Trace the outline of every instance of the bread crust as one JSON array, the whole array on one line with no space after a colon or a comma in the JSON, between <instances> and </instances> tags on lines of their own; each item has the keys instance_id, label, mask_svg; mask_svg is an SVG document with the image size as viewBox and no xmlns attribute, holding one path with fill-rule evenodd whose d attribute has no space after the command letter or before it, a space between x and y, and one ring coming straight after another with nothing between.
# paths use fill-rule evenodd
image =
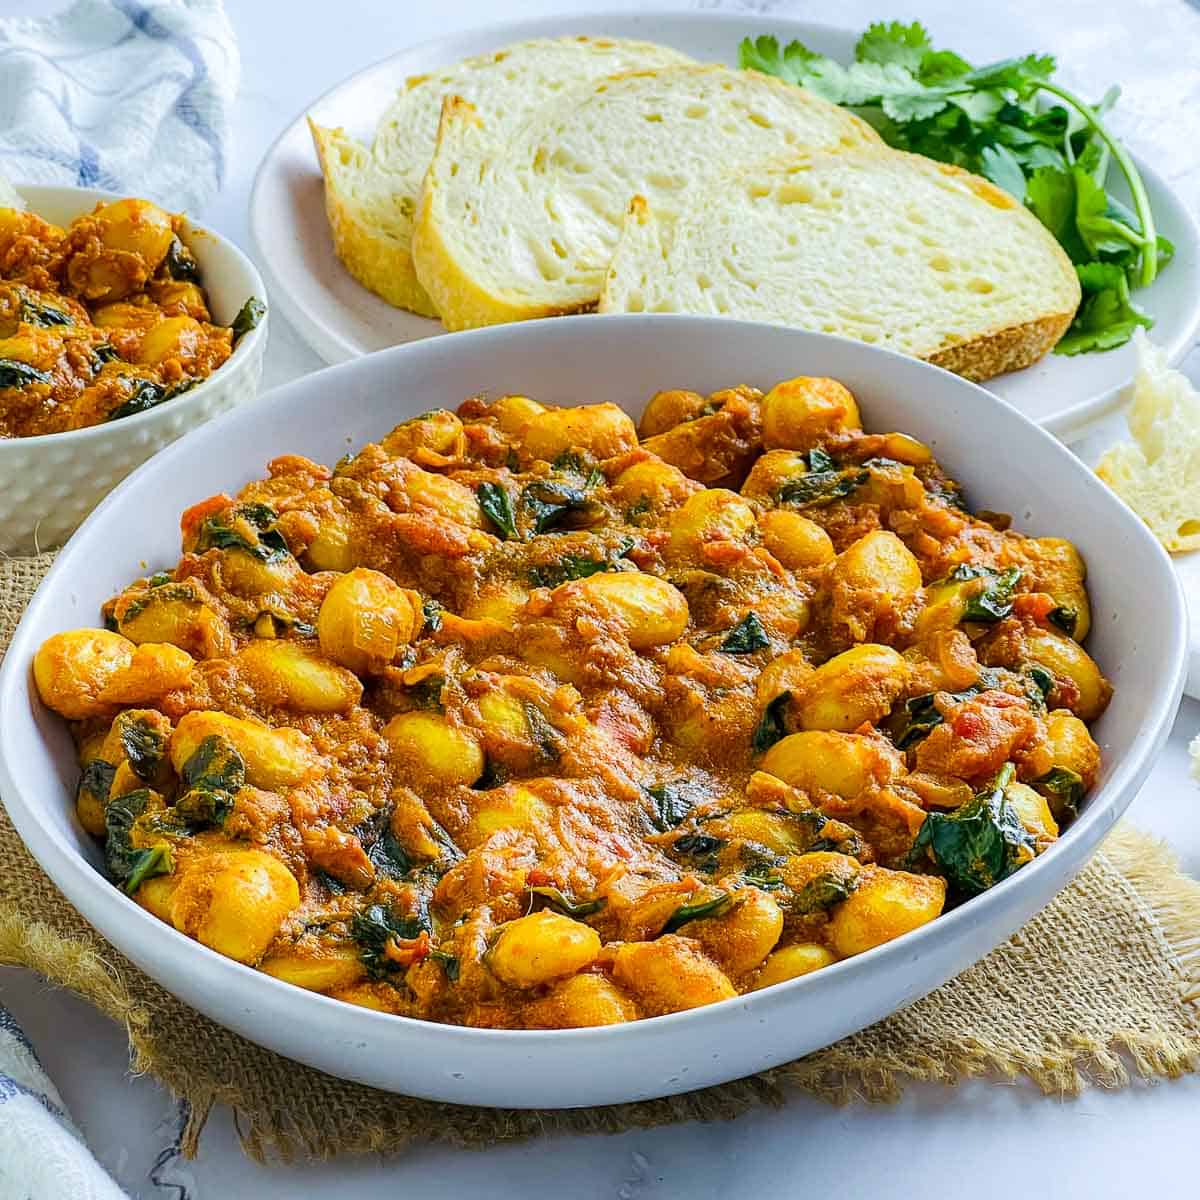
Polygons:
<instances>
[{"instance_id":1,"label":"bread crust","mask_svg":"<svg viewBox=\"0 0 1200 1200\"><path fill-rule=\"evenodd\" d=\"M335 252L350 274L361 284L393 306L409 310L426 317L437 318L437 308L417 277L412 257L407 247L394 239L383 236L377 228L362 218L349 198L341 193L337 185L337 165L334 160L345 137L343 129L327 129L316 124L310 117L308 123L324 179L324 204Z\"/></svg>"}]
</instances>

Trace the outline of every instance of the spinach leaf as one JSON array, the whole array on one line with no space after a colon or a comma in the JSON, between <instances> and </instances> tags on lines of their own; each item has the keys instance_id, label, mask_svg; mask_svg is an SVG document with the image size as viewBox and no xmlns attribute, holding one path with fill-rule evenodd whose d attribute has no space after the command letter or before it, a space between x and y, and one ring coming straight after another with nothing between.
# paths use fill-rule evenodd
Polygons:
<instances>
[{"instance_id":1,"label":"spinach leaf","mask_svg":"<svg viewBox=\"0 0 1200 1200\"><path fill-rule=\"evenodd\" d=\"M847 899L858 886L858 880L852 876L842 876L831 871L817 876L806 883L787 899L785 906L789 914L805 916L827 911L834 905Z\"/></svg>"},{"instance_id":2,"label":"spinach leaf","mask_svg":"<svg viewBox=\"0 0 1200 1200\"><path fill-rule=\"evenodd\" d=\"M787 707L792 695L791 691L786 689L767 704L752 736L752 748L757 753L764 752L787 735L785 720Z\"/></svg>"},{"instance_id":3,"label":"spinach leaf","mask_svg":"<svg viewBox=\"0 0 1200 1200\"><path fill-rule=\"evenodd\" d=\"M106 363L124 361L114 347L108 343L102 343L92 348L92 357L97 369Z\"/></svg>"},{"instance_id":4,"label":"spinach leaf","mask_svg":"<svg viewBox=\"0 0 1200 1200\"><path fill-rule=\"evenodd\" d=\"M224 790L192 788L182 794L175 802L174 811L190 828L195 829L210 827L220 828L235 808L235 794Z\"/></svg>"},{"instance_id":5,"label":"spinach leaf","mask_svg":"<svg viewBox=\"0 0 1200 1200\"><path fill-rule=\"evenodd\" d=\"M160 843L140 853L128 877L122 885L128 895L134 895L143 882L152 877L171 873L174 868L173 859L170 847L165 843Z\"/></svg>"},{"instance_id":6,"label":"spinach leaf","mask_svg":"<svg viewBox=\"0 0 1200 1200\"><path fill-rule=\"evenodd\" d=\"M697 833L691 833L678 836L672 844L671 849L674 853L692 859L700 870L715 871L719 864L717 856L726 844L725 840L709 835Z\"/></svg>"},{"instance_id":7,"label":"spinach leaf","mask_svg":"<svg viewBox=\"0 0 1200 1200\"><path fill-rule=\"evenodd\" d=\"M201 554L211 549L242 551L266 563L277 562L291 554L284 537L277 530L266 527L277 518L273 510L265 504L249 504L233 509L233 515L247 520L256 529L257 541L252 542L218 516L209 517L201 524L194 553Z\"/></svg>"},{"instance_id":8,"label":"spinach leaf","mask_svg":"<svg viewBox=\"0 0 1200 1200\"><path fill-rule=\"evenodd\" d=\"M200 277L199 266L194 256L178 237L174 237L168 249L165 261L166 272L173 280L199 283Z\"/></svg>"},{"instance_id":9,"label":"spinach leaf","mask_svg":"<svg viewBox=\"0 0 1200 1200\"><path fill-rule=\"evenodd\" d=\"M144 781L152 781L161 771L166 761L167 737L144 718L129 718L125 713L118 720L120 726L119 735L121 745L135 774Z\"/></svg>"},{"instance_id":10,"label":"spinach leaf","mask_svg":"<svg viewBox=\"0 0 1200 1200\"><path fill-rule=\"evenodd\" d=\"M1079 804L1082 800L1086 790L1081 776L1070 768L1054 767L1048 772L1033 781L1033 785L1048 795L1055 816L1066 815L1073 816L1077 814Z\"/></svg>"},{"instance_id":11,"label":"spinach leaf","mask_svg":"<svg viewBox=\"0 0 1200 1200\"><path fill-rule=\"evenodd\" d=\"M663 926L662 933L672 933L688 922L698 919L723 916L733 906L733 897L727 893L721 893L713 899L682 905L674 911Z\"/></svg>"},{"instance_id":12,"label":"spinach leaf","mask_svg":"<svg viewBox=\"0 0 1200 1200\"><path fill-rule=\"evenodd\" d=\"M930 812L925 818L906 861L911 867L927 851L957 893L967 897L979 894L1010 875L1035 856L1034 842L1005 796L1005 790L1014 778L1015 769L1011 763L1004 766L993 784L951 813Z\"/></svg>"},{"instance_id":13,"label":"spinach leaf","mask_svg":"<svg viewBox=\"0 0 1200 1200\"><path fill-rule=\"evenodd\" d=\"M570 917L579 919L592 915L605 907L607 899L600 897L589 901L575 902L568 899L560 889L550 886L532 886L528 888L531 898L536 897L544 901L546 905Z\"/></svg>"},{"instance_id":14,"label":"spinach leaf","mask_svg":"<svg viewBox=\"0 0 1200 1200\"><path fill-rule=\"evenodd\" d=\"M448 981L452 983L458 982L460 975L460 962L457 956L445 951L435 949L429 952L428 958L439 963L442 967Z\"/></svg>"},{"instance_id":15,"label":"spinach leaf","mask_svg":"<svg viewBox=\"0 0 1200 1200\"><path fill-rule=\"evenodd\" d=\"M22 296L19 306L19 318L23 322L43 327L53 327L70 326L75 323L70 313L56 307Z\"/></svg>"},{"instance_id":16,"label":"spinach leaf","mask_svg":"<svg viewBox=\"0 0 1200 1200\"><path fill-rule=\"evenodd\" d=\"M589 527L604 516L603 507L587 496L586 490L546 480L539 480L528 485L521 494L520 505L536 534Z\"/></svg>"},{"instance_id":17,"label":"spinach leaf","mask_svg":"<svg viewBox=\"0 0 1200 1200\"><path fill-rule=\"evenodd\" d=\"M969 600L963 615L963 620L973 622L995 623L1011 615L1013 594L1022 574L1021 569L1015 566L1000 572L985 566L962 564L955 568L947 578L948 582L963 582L981 578L987 581L986 588Z\"/></svg>"},{"instance_id":18,"label":"spinach leaf","mask_svg":"<svg viewBox=\"0 0 1200 1200\"><path fill-rule=\"evenodd\" d=\"M110 411L106 420L116 420L147 411L190 390L198 384L200 380L186 379L176 384L169 386L147 379L132 380L132 388L125 401Z\"/></svg>"},{"instance_id":19,"label":"spinach leaf","mask_svg":"<svg viewBox=\"0 0 1200 1200\"><path fill-rule=\"evenodd\" d=\"M205 737L183 765L182 776L189 787L212 791L217 790L237 793L245 784L245 763L240 753L232 743L220 735L215 734Z\"/></svg>"},{"instance_id":20,"label":"spinach leaf","mask_svg":"<svg viewBox=\"0 0 1200 1200\"><path fill-rule=\"evenodd\" d=\"M695 805L709 799L708 794L702 786L686 779L679 779L650 786L644 789L654 806L652 819L656 828L664 832L679 825Z\"/></svg>"},{"instance_id":21,"label":"spinach leaf","mask_svg":"<svg viewBox=\"0 0 1200 1200\"><path fill-rule=\"evenodd\" d=\"M385 826L366 851L369 860L375 868L377 875L392 879L403 879L413 867L412 861L402 845L395 837L390 828Z\"/></svg>"},{"instance_id":22,"label":"spinach leaf","mask_svg":"<svg viewBox=\"0 0 1200 1200\"><path fill-rule=\"evenodd\" d=\"M1035 665L1026 668L1025 673L1037 690L1037 697L1029 696L1036 709L1039 705L1044 710L1046 699L1055 685L1054 677L1043 668Z\"/></svg>"},{"instance_id":23,"label":"spinach leaf","mask_svg":"<svg viewBox=\"0 0 1200 1200\"><path fill-rule=\"evenodd\" d=\"M634 524L638 523L639 518L650 512L652 508L652 502L649 496L643 495L636 500L631 506L626 509L624 514L625 520L629 523Z\"/></svg>"},{"instance_id":24,"label":"spinach leaf","mask_svg":"<svg viewBox=\"0 0 1200 1200\"><path fill-rule=\"evenodd\" d=\"M763 859L748 866L740 873L747 884L769 891L776 891L783 887L783 881L778 872L778 862L770 859Z\"/></svg>"},{"instance_id":25,"label":"spinach leaf","mask_svg":"<svg viewBox=\"0 0 1200 1200\"><path fill-rule=\"evenodd\" d=\"M898 749L907 750L922 740L945 719L935 705L935 693L926 693L906 700L904 706L904 722L899 725L894 737L894 743ZM958 692L945 693L951 702L960 703L979 695L982 691L999 686L1001 681L994 671L988 668L980 668L979 683Z\"/></svg>"},{"instance_id":26,"label":"spinach leaf","mask_svg":"<svg viewBox=\"0 0 1200 1200\"><path fill-rule=\"evenodd\" d=\"M721 643L721 651L731 654L747 654L769 647L770 643L765 630L756 613L750 611L737 625L732 628Z\"/></svg>"},{"instance_id":27,"label":"spinach leaf","mask_svg":"<svg viewBox=\"0 0 1200 1200\"><path fill-rule=\"evenodd\" d=\"M205 737L184 764L181 774L187 789L175 802L175 812L192 828L220 827L234 809L236 794L245 784L245 762L233 743L216 734Z\"/></svg>"},{"instance_id":28,"label":"spinach leaf","mask_svg":"<svg viewBox=\"0 0 1200 1200\"><path fill-rule=\"evenodd\" d=\"M810 472L831 472L836 470L836 463L832 456L822 448L814 447L807 455L808 466Z\"/></svg>"},{"instance_id":29,"label":"spinach leaf","mask_svg":"<svg viewBox=\"0 0 1200 1200\"><path fill-rule=\"evenodd\" d=\"M408 692L413 701L418 708L441 711L443 707L442 700L442 693L447 681L443 675L427 675L408 688Z\"/></svg>"},{"instance_id":30,"label":"spinach leaf","mask_svg":"<svg viewBox=\"0 0 1200 1200\"><path fill-rule=\"evenodd\" d=\"M538 706L526 701L522 706L529 733L544 760L555 761L560 757L565 739L563 735L550 721Z\"/></svg>"},{"instance_id":31,"label":"spinach leaf","mask_svg":"<svg viewBox=\"0 0 1200 1200\"><path fill-rule=\"evenodd\" d=\"M1074 607L1065 605L1058 605L1047 614L1047 620L1054 625L1069 637L1074 637L1078 621L1078 612Z\"/></svg>"},{"instance_id":32,"label":"spinach leaf","mask_svg":"<svg viewBox=\"0 0 1200 1200\"><path fill-rule=\"evenodd\" d=\"M351 922L351 935L358 944L360 957L371 979L381 979L398 972L406 971L406 966L391 960L386 954L391 941L410 941L419 937L422 932L431 933L428 922L419 917L401 915L388 905L375 904L354 915Z\"/></svg>"},{"instance_id":33,"label":"spinach leaf","mask_svg":"<svg viewBox=\"0 0 1200 1200\"><path fill-rule=\"evenodd\" d=\"M811 471L786 482L776 492L778 502L800 508L814 507L828 504L847 497L870 480L870 471L864 467L854 467L843 470L827 469Z\"/></svg>"},{"instance_id":34,"label":"spinach leaf","mask_svg":"<svg viewBox=\"0 0 1200 1200\"><path fill-rule=\"evenodd\" d=\"M927 693L906 700L904 706L906 720L895 739L895 746L901 750L907 750L921 741L935 728L945 720L935 704L935 693Z\"/></svg>"},{"instance_id":35,"label":"spinach leaf","mask_svg":"<svg viewBox=\"0 0 1200 1200\"><path fill-rule=\"evenodd\" d=\"M599 559L573 554L565 554L556 563L533 566L528 572L530 580L535 586L552 588L573 580L588 577L597 573L617 570L616 562L631 550L635 544L634 538L625 538L613 552Z\"/></svg>"},{"instance_id":36,"label":"spinach leaf","mask_svg":"<svg viewBox=\"0 0 1200 1200\"><path fill-rule=\"evenodd\" d=\"M131 896L146 879L154 876L169 873L173 868L169 847L164 843L145 848L133 846L133 828L149 803L150 793L145 789L138 789L118 797L110 799L105 809L106 838L105 843L105 858L107 867L114 880Z\"/></svg>"},{"instance_id":37,"label":"spinach leaf","mask_svg":"<svg viewBox=\"0 0 1200 1200\"><path fill-rule=\"evenodd\" d=\"M230 327L233 333L233 343L235 347L242 337L258 326L267 310L265 304L256 297L250 297L239 311Z\"/></svg>"},{"instance_id":38,"label":"spinach leaf","mask_svg":"<svg viewBox=\"0 0 1200 1200\"><path fill-rule=\"evenodd\" d=\"M52 380L50 373L39 370L21 361L10 359L0 359L0 388L22 388L34 383L50 384Z\"/></svg>"},{"instance_id":39,"label":"spinach leaf","mask_svg":"<svg viewBox=\"0 0 1200 1200\"><path fill-rule=\"evenodd\" d=\"M499 484L492 482L483 482L478 485L476 493L482 511L499 531L504 539L516 539L518 535L512 503L507 490Z\"/></svg>"},{"instance_id":40,"label":"spinach leaf","mask_svg":"<svg viewBox=\"0 0 1200 1200\"><path fill-rule=\"evenodd\" d=\"M87 791L102 807L107 802L116 770L115 765L100 759L92 759L83 770L77 789L77 795Z\"/></svg>"}]
</instances>

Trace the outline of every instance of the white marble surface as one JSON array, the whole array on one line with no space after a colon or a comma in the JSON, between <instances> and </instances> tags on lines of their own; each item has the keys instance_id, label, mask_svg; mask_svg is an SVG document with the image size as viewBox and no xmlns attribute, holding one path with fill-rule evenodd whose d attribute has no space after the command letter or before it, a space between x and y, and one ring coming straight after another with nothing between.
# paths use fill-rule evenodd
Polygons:
<instances>
[{"instance_id":1,"label":"white marble surface","mask_svg":"<svg viewBox=\"0 0 1200 1200\"><path fill-rule=\"evenodd\" d=\"M558 1139L471 1153L423 1146L389 1158L344 1159L335 1163L261 1167L241 1155L231 1113L214 1113L196 1161L182 1165L169 1156L177 1119L171 1099L151 1080L130 1077L123 1033L80 1002L46 986L27 971L0 970L0 1001L22 1022L97 1154L134 1198L183 1200L414 1197L565 1195L620 1200L747 1195L910 1196L945 1186L979 1200L1017 1195L1100 1198L1136 1194L1167 1198L1196 1196L1194 1138L1200 1095L1200 1077L1107 1093L1093 1089L1077 1099L1045 1098L1026 1085L979 1081L957 1088L913 1087L897 1106L834 1109L805 1098L725 1124L683 1126L606 1138ZM638 0L441 0L347 0L312 8L314 20L296 19L309 5L268 0L225 0L240 39L244 68L231 173L220 199L197 216L246 246L246 204L256 163L277 133L315 96L352 71L404 45L487 20L558 11L648 7ZM1067 79L1082 87L1126 80L1127 131L1151 161L1199 194L1198 164L1161 163L1162 148L1179 144L1181 125L1200 121L1200 110L1179 100L1200 90L1195 62L1148 61L1138 51L1148 33L1163 31L1168 0L1021 0L1012 4L955 4L952 0L844 1L836 6L759 0L710 2L698 6L767 10L860 27L870 19L919 16L966 55L985 60L1032 49L1057 51ZM1200 727L1200 703L1187 700L1162 761L1130 812L1134 822L1169 839L1191 872L1200 876L1200 795L1187 776L1186 740ZM278 318L272 326L264 386L274 386L321 365ZM1128 30L1124 55L1094 81L1071 64L1096 32L1114 23ZM0 0L0 13L40 14L60 7L54 0ZM1193 354L1189 373L1200 380L1200 362ZM697 6L654 0L659 7Z\"/></svg>"}]
</instances>

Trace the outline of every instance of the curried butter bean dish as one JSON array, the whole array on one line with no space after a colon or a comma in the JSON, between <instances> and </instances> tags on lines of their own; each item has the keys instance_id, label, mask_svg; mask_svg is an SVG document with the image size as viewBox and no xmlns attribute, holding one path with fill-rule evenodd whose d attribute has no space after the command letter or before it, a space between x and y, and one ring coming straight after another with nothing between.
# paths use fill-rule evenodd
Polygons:
<instances>
[{"instance_id":1,"label":"curried butter bean dish","mask_svg":"<svg viewBox=\"0 0 1200 1200\"><path fill-rule=\"evenodd\" d=\"M388 1013L493 1029L548 1029L615 1024L699 1007L816 972L906 934L1021 870L1054 842L1098 777L1102 755L1087 726L1104 712L1112 690L1083 646L1091 623L1083 560L1068 540L1020 535L999 513L974 512L925 444L901 431L864 432L854 395L832 378L796 377L771 388L657 392L638 425L614 403L560 409L517 394L422 414L328 468L294 454L272 459L267 477L197 504L182 515L183 556L175 567L135 581L103 606L105 627L54 633L36 650L33 679L44 703L70 722L80 761L77 817L100 840L112 882L147 910L215 951L303 988Z\"/></svg>"},{"instance_id":2,"label":"curried butter bean dish","mask_svg":"<svg viewBox=\"0 0 1200 1200\"><path fill-rule=\"evenodd\" d=\"M63 228L29 210L0 206L0 438L31 437L80 429L144 412L193 388L229 359L236 341L257 324L265 308L258 297L249 297L229 327L214 323L197 260L182 238L184 220L143 199L124 198L101 204Z\"/></svg>"}]
</instances>

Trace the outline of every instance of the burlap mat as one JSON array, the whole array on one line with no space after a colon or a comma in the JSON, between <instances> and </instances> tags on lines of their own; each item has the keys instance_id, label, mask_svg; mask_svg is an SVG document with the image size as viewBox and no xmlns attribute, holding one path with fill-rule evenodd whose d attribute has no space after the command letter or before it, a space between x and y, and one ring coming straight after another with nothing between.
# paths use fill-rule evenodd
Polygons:
<instances>
[{"instance_id":1,"label":"burlap mat","mask_svg":"<svg viewBox=\"0 0 1200 1200\"><path fill-rule=\"evenodd\" d=\"M952 1083L987 1072L1010 1079L1025 1075L1048 1093L1075 1094L1088 1082L1116 1088L1135 1075L1175 1077L1200 1065L1200 885L1182 876L1165 848L1130 829L1119 830L1067 891L1012 939L974 967L908 1009L805 1059L742 1081L665 1100L585 1110L513 1111L451 1106L394 1096L329 1077L263 1050L214 1024L165 992L111 947L72 909L24 849L6 815L0 812L0 963L25 965L82 996L128 1029L133 1069L156 1076L191 1107L183 1149L191 1154L214 1102L234 1108L246 1150L255 1157L398 1150L411 1141L446 1141L474 1147L546 1133L612 1132L685 1120L736 1116L754 1105L780 1103L791 1088L837 1101L894 1099L910 1079ZM0 655L50 557L0 561Z\"/></svg>"}]
</instances>

